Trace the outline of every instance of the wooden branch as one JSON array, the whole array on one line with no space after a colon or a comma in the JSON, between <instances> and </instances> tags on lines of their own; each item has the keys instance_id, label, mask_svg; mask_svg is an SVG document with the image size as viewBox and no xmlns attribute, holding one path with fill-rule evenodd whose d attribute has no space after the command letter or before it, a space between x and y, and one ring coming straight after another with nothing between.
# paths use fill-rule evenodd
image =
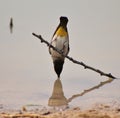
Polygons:
<instances>
[{"instance_id":1,"label":"wooden branch","mask_svg":"<svg viewBox=\"0 0 120 118\"><path fill-rule=\"evenodd\" d=\"M92 68L94 67L89 66L82 62L78 61L67 55L65 55L59 50L53 46L47 41L43 39L41 35L38 35L34 33L32 33L34 36L41 40L41 44L42 43L48 44L46 45L50 47L51 48L52 48L60 54L65 57L71 61L76 64L78 64L84 67L84 69L89 69L100 74L101 76L105 76L109 77L113 79L119 79L117 78L110 73L105 73L102 71L98 69Z\"/></svg>"},{"instance_id":2,"label":"wooden branch","mask_svg":"<svg viewBox=\"0 0 120 118\"><path fill-rule=\"evenodd\" d=\"M101 82L97 85L91 88L84 90L82 93L73 95L72 97L68 98L68 103L72 101L74 99L78 97L82 96L87 93L99 88L106 84L110 83L114 80L111 78L108 79L108 80Z\"/></svg>"}]
</instances>

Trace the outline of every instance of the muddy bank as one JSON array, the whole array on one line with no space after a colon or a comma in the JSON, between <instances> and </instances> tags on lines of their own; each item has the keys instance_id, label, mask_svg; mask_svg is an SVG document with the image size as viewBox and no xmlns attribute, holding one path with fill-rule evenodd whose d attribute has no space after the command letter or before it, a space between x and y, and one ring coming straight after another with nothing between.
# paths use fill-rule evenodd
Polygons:
<instances>
[{"instance_id":1,"label":"muddy bank","mask_svg":"<svg viewBox=\"0 0 120 118\"><path fill-rule=\"evenodd\" d=\"M120 107L119 105L114 107L106 104L97 104L88 109L84 110L82 110L78 107L63 109L65 110L59 109L45 109L45 108L40 110L38 109L33 110L29 110L25 107L22 107L21 110L13 111L15 110L7 111L2 111L0 114L0 118L120 118Z\"/></svg>"}]
</instances>

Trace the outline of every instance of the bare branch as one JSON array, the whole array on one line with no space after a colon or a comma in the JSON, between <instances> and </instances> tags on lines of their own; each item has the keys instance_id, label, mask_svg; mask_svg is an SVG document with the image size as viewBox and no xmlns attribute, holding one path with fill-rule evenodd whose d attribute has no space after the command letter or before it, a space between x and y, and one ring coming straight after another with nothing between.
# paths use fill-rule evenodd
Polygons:
<instances>
[{"instance_id":1,"label":"bare branch","mask_svg":"<svg viewBox=\"0 0 120 118\"><path fill-rule=\"evenodd\" d=\"M60 54L65 57L71 61L76 64L78 64L84 67L84 69L89 69L100 74L101 76L105 76L109 77L113 79L119 79L117 78L110 73L105 73L102 71L98 69L92 68L94 67L89 66L82 62L78 61L67 55L65 55L59 50L53 46L47 41L43 39L41 35L38 35L34 33L32 33L33 35L41 40L41 44L42 43L48 44L46 45L50 47L51 48L52 48Z\"/></svg>"}]
</instances>

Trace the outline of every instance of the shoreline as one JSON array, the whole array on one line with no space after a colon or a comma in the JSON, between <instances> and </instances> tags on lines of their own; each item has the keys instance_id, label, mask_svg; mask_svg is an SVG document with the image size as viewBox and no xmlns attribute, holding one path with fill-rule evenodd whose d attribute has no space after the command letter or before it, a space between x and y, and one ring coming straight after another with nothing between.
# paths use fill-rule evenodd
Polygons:
<instances>
[{"instance_id":1,"label":"shoreline","mask_svg":"<svg viewBox=\"0 0 120 118\"><path fill-rule=\"evenodd\" d=\"M55 109L51 108L51 109L44 108L40 110L40 109L29 110L27 107L22 107L22 109L20 110L15 111L13 110L12 112L12 110L8 112L9 111L5 111L3 110L0 114L0 118L27 118L25 117L30 118L120 118L120 105L118 104L115 105L115 106L107 104L96 104L90 108L84 110L80 109L80 107L67 108L62 110L63 109Z\"/></svg>"}]
</instances>

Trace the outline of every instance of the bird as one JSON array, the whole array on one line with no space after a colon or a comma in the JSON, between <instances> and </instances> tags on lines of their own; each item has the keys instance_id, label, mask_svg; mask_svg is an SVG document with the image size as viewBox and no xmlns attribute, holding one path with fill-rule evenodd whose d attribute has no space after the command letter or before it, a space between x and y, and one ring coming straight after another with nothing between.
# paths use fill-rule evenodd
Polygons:
<instances>
[{"instance_id":1,"label":"bird","mask_svg":"<svg viewBox=\"0 0 120 118\"><path fill-rule=\"evenodd\" d=\"M64 16L62 16L58 19L60 19L60 22L53 35L51 40L50 44L56 48L64 54L62 55L61 54L60 54L52 48L50 46L49 48L49 52L51 56L53 61L54 69L58 77L59 78L62 71L65 58L65 56L62 56L65 55L68 55L70 49L69 46L69 36L67 28L68 18Z\"/></svg>"},{"instance_id":2,"label":"bird","mask_svg":"<svg viewBox=\"0 0 120 118\"><path fill-rule=\"evenodd\" d=\"M11 34L13 31L13 18L11 16L9 25L10 31Z\"/></svg>"}]
</instances>

